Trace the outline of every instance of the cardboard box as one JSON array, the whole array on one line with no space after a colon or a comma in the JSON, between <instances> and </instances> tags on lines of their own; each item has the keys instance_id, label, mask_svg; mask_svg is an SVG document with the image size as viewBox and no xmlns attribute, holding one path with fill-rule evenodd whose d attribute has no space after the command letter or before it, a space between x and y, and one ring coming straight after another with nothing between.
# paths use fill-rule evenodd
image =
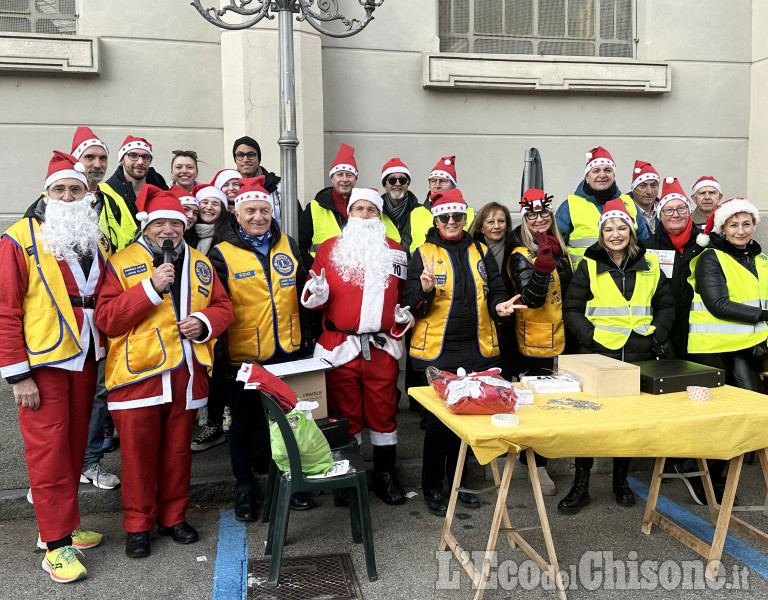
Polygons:
<instances>
[{"instance_id":1,"label":"cardboard box","mask_svg":"<svg viewBox=\"0 0 768 600\"><path fill-rule=\"evenodd\" d=\"M328 417L327 397L325 371L333 368L332 364L323 359L312 358L273 365L264 365L264 369L284 380L291 388L299 400L310 401L315 401L319 403L319 407L312 411L313 419L322 419Z\"/></svg>"},{"instance_id":2,"label":"cardboard box","mask_svg":"<svg viewBox=\"0 0 768 600\"><path fill-rule=\"evenodd\" d=\"M574 354L558 356L558 369L578 376L581 380L582 391L597 397L631 396L640 394L640 368L635 365L596 354Z\"/></svg>"}]
</instances>

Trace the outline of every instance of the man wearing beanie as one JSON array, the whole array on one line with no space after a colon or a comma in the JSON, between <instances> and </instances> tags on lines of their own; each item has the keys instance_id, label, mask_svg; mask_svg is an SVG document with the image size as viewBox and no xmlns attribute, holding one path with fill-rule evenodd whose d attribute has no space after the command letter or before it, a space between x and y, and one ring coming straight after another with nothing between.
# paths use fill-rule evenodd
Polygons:
<instances>
[{"instance_id":1,"label":"man wearing beanie","mask_svg":"<svg viewBox=\"0 0 768 600\"><path fill-rule=\"evenodd\" d=\"M281 201L282 193L281 178L261 165L262 154L258 142L251 137L246 135L235 140L232 151L237 170L243 179L264 176L263 188L272 196L272 204L274 208L272 217L277 223L282 228L281 213Z\"/></svg>"},{"instance_id":2,"label":"man wearing beanie","mask_svg":"<svg viewBox=\"0 0 768 600\"><path fill-rule=\"evenodd\" d=\"M0 373L13 388L14 399L19 409L19 420L35 513L39 529L38 546L46 550L41 566L55 582L68 583L85 577L87 572L75 552L101 544L102 535L81 529L77 493L88 434L88 426L95 390L98 360L104 356L104 339L94 323L94 305L101 288L110 247L99 226L97 213L92 208L93 196L88 194L84 167L73 156L56 151L49 164L44 196L29 209L23 218L8 229L0 242L0 333L4 342L0 347Z\"/></svg>"},{"instance_id":3,"label":"man wearing beanie","mask_svg":"<svg viewBox=\"0 0 768 600\"><path fill-rule=\"evenodd\" d=\"M568 200L560 205L556 213L556 223L568 245L569 253L577 260L583 255L587 248L596 242L599 236L598 223L606 202L620 197L633 220L637 238L642 241L648 237L650 233L645 220L637 218L637 207L630 197L621 193L615 182L615 163L609 151L599 146L587 152L584 178L573 194L568 196Z\"/></svg>"},{"instance_id":4,"label":"man wearing beanie","mask_svg":"<svg viewBox=\"0 0 768 600\"><path fill-rule=\"evenodd\" d=\"M109 336L105 383L110 391L108 406L121 437L123 523L127 536L125 552L128 557L141 558L150 555L149 534L157 524L159 534L170 536L176 543L187 544L197 541L198 533L185 519L190 487L191 457L190 439L196 410L207 403L208 382L213 356L213 343L232 321L232 306L208 259L183 241L186 216L178 197L152 185L145 185L137 200L137 218L142 226L140 236L123 250L112 256L96 309L96 325Z\"/></svg>"}]
</instances>

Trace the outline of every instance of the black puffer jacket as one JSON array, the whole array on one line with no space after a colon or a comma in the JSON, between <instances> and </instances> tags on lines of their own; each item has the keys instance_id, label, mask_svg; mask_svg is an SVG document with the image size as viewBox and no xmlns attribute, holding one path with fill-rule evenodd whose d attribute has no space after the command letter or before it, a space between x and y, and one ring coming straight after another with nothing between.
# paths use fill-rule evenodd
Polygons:
<instances>
[{"instance_id":1,"label":"black puffer jacket","mask_svg":"<svg viewBox=\"0 0 768 600\"><path fill-rule=\"evenodd\" d=\"M434 244L443 248L448 252L454 271L454 291L452 304L445 328L442 352L435 361L413 360L414 369L420 372L430 365L453 371L462 366L469 372L491 368L500 364L500 357L485 357L480 354L477 337L478 325L477 310L484 308L479 305L474 280L468 264L467 255L469 247L476 243L466 231L459 240L445 240L439 234L437 229L433 227L428 231L425 242ZM406 284L401 301L401 306L410 306L415 319L424 318L429 314L436 290L424 294L421 286L420 277L424 269L421 252L415 251L409 264ZM495 309L496 305L509 299L492 254L488 250L484 257L487 278L488 292L486 305L492 320L502 322L508 319L498 317Z\"/></svg>"},{"instance_id":2,"label":"black puffer jacket","mask_svg":"<svg viewBox=\"0 0 768 600\"><path fill-rule=\"evenodd\" d=\"M681 253L674 246L667 231L660 225L656 228L656 233L643 242L648 250L674 251L674 259L672 275L669 279L670 287L675 303L675 318L674 325L670 333L669 340L676 358L684 358L687 354L687 345L689 321L693 290L687 280L690 274L690 262L704 249L696 243L696 238L701 230L693 223L690 236Z\"/></svg>"},{"instance_id":3,"label":"black puffer jacket","mask_svg":"<svg viewBox=\"0 0 768 600\"><path fill-rule=\"evenodd\" d=\"M695 280L696 290L701 296L706 307L715 317L725 320L744 322L753 324L763 320L761 308L731 301L729 297L728 284L716 253L709 248L720 250L732 257L757 277L757 272L755 264L756 257L761 254L761 247L755 240L751 240L745 250L738 249L724 238L716 234L710 234L710 245L701 254L695 266Z\"/></svg>"},{"instance_id":4,"label":"black puffer jacket","mask_svg":"<svg viewBox=\"0 0 768 600\"><path fill-rule=\"evenodd\" d=\"M585 315L586 304L593 296L590 287L590 277L586 260L582 260L578 264L563 302L563 314L566 327L575 335L581 346L580 352L596 353L628 362L647 360L655 358L651 336L643 336L632 331L624 347L613 351L594 341L594 327ZM641 254L626 264L623 269L618 268L605 250L595 243L586 250L585 257L597 261L597 274L610 273L614 283L628 301L634 292L637 271L648 271L644 248L641 243ZM662 272L655 292L651 300L653 312L652 325L656 327L654 336L660 345L667 341L674 319L675 305L666 276Z\"/></svg>"}]
</instances>

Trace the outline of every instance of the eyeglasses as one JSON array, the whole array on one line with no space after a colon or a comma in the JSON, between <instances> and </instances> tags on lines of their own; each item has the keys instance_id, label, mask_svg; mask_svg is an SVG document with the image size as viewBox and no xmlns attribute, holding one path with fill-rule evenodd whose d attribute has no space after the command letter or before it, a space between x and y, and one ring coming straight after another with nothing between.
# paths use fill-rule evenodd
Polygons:
<instances>
[{"instance_id":1,"label":"eyeglasses","mask_svg":"<svg viewBox=\"0 0 768 600\"><path fill-rule=\"evenodd\" d=\"M431 178L427 180L430 185L435 184L445 184L450 183L450 179L440 178Z\"/></svg>"},{"instance_id":2,"label":"eyeglasses","mask_svg":"<svg viewBox=\"0 0 768 600\"><path fill-rule=\"evenodd\" d=\"M671 216L676 213L679 215L684 215L688 214L690 209L686 206L681 206L676 208L663 208L660 212L665 216Z\"/></svg>"},{"instance_id":3,"label":"eyeglasses","mask_svg":"<svg viewBox=\"0 0 768 600\"><path fill-rule=\"evenodd\" d=\"M63 198L66 192L69 191L73 198L77 200L82 198L86 195L86 190L83 186L79 185L63 186L65 185L57 185L52 187L48 191L48 196L54 199L59 199Z\"/></svg>"},{"instance_id":4,"label":"eyeglasses","mask_svg":"<svg viewBox=\"0 0 768 600\"><path fill-rule=\"evenodd\" d=\"M130 152L124 155L132 162L137 162L142 159L144 162L151 163L152 161L152 156L149 154L141 154L133 152Z\"/></svg>"},{"instance_id":5,"label":"eyeglasses","mask_svg":"<svg viewBox=\"0 0 768 600\"><path fill-rule=\"evenodd\" d=\"M256 152L249 152L247 153L239 152L234 155L235 160L239 162L244 160L246 158L252 161L259 157Z\"/></svg>"},{"instance_id":6,"label":"eyeglasses","mask_svg":"<svg viewBox=\"0 0 768 600\"><path fill-rule=\"evenodd\" d=\"M527 211L529 212L525 212L525 216L526 220L533 222L540 218L543 220L547 220L551 218L550 213L546 212L533 212Z\"/></svg>"},{"instance_id":7,"label":"eyeglasses","mask_svg":"<svg viewBox=\"0 0 768 600\"><path fill-rule=\"evenodd\" d=\"M391 185L397 185L395 184L405 185L409 182L407 177L388 177L387 182Z\"/></svg>"},{"instance_id":8,"label":"eyeglasses","mask_svg":"<svg viewBox=\"0 0 768 600\"><path fill-rule=\"evenodd\" d=\"M449 223L450 219L452 218L454 223L459 223L463 221L466 215L465 213L447 213L438 215L438 219L439 219L441 223L445 224Z\"/></svg>"}]
</instances>

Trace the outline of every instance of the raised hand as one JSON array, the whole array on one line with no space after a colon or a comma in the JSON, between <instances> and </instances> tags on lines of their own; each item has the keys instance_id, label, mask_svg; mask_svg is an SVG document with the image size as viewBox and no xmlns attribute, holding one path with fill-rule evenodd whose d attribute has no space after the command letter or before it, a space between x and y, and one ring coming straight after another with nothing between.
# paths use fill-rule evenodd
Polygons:
<instances>
[{"instance_id":1,"label":"raised hand","mask_svg":"<svg viewBox=\"0 0 768 600\"><path fill-rule=\"evenodd\" d=\"M528 307L525 305L520 305L515 303L520 297L520 293L507 301L496 305L496 311L498 315L502 317L507 316L513 314L515 309L525 309Z\"/></svg>"},{"instance_id":2,"label":"raised hand","mask_svg":"<svg viewBox=\"0 0 768 600\"><path fill-rule=\"evenodd\" d=\"M309 271L312 281L310 288L310 291L314 294L321 294L327 285L326 278L326 271L323 267L319 276L312 270Z\"/></svg>"},{"instance_id":3,"label":"raised hand","mask_svg":"<svg viewBox=\"0 0 768 600\"><path fill-rule=\"evenodd\" d=\"M435 287L436 283L434 273L434 256L430 254L430 263L428 267L425 262L424 268L420 277L422 288L425 293L431 292Z\"/></svg>"},{"instance_id":4,"label":"raised hand","mask_svg":"<svg viewBox=\"0 0 768 600\"><path fill-rule=\"evenodd\" d=\"M534 269L541 273L552 273L556 268L556 261L553 255L553 250L546 233L536 231L534 234L536 238L538 247L537 257L534 262Z\"/></svg>"},{"instance_id":5,"label":"raised hand","mask_svg":"<svg viewBox=\"0 0 768 600\"><path fill-rule=\"evenodd\" d=\"M151 277L151 282L153 287L158 294L162 294L166 288L172 284L175 278L175 274L174 265L171 263L163 263L156 268Z\"/></svg>"},{"instance_id":6,"label":"raised hand","mask_svg":"<svg viewBox=\"0 0 768 600\"><path fill-rule=\"evenodd\" d=\"M407 324L412 321L413 317L410 311L410 305L403 308L398 304L397 304L394 310L394 319L397 324Z\"/></svg>"}]
</instances>

